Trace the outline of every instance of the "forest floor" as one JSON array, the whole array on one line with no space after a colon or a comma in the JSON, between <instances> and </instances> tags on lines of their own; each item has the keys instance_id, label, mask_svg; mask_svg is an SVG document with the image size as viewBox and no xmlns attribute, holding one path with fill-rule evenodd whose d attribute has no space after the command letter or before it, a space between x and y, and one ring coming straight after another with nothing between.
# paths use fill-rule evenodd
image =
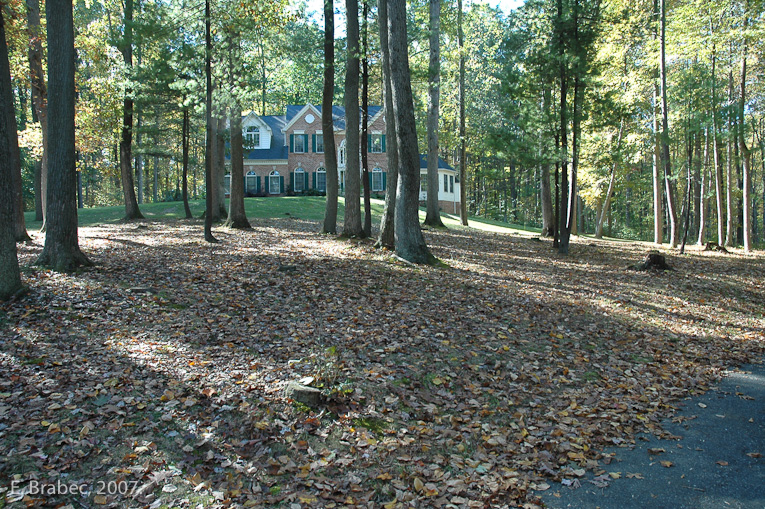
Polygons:
<instances>
[{"instance_id":1,"label":"forest floor","mask_svg":"<svg viewBox=\"0 0 765 509\"><path fill-rule=\"evenodd\" d=\"M142 222L81 228L81 247L96 265L74 274L55 273L30 266L42 247L43 237L19 248L28 295L0 307L0 484L0 507L348 507L537 507L550 483L604 474L612 456L608 446L630 446L642 432L666 437L660 422L673 415L681 398L705 392L728 367L761 360L765 349L765 254L663 251L674 271L642 272L625 269L643 259L651 244L574 238L570 256L561 258L547 241L528 235L460 229L426 231L426 240L445 267L415 267L401 264L368 241L345 241L317 234L317 222L287 218L257 220L252 231L215 230L221 244L205 244L199 221ZM323 391L323 400L315 409L284 397L286 382L301 380Z\"/></svg>"}]
</instances>

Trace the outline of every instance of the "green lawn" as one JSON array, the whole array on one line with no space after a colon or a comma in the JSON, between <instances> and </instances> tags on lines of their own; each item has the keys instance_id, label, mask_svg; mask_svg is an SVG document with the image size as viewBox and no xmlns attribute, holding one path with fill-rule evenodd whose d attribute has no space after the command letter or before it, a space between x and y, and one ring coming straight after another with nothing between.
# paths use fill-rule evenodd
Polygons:
<instances>
[{"instance_id":1,"label":"green lawn","mask_svg":"<svg viewBox=\"0 0 765 509\"><path fill-rule=\"evenodd\" d=\"M323 221L326 197L292 196L294 197L267 197L245 198L245 206L248 219L291 217L315 221ZM101 224L118 223L123 219L125 212L124 206L110 206L78 209L79 226L91 226ZM183 203L178 202L141 203L140 209L147 220L165 221L170 220L179 220L185 217ZM483 218L469 217L470 227L486 231L512 233L538 234L541 230L519 225L514 225ZM372 199L373 225L379 225L385 201ZM458 215L442 214L442 219L447 228L462 229ZM204 200L192 200L189 205L195 218L200 218L205 206ZM27 227L31 230L39 230L41 223L34 220L34 212L26 212ZM344 198L340 196L339 203L338 218L342 220L344 209ZM423 221L426 213L421 208L420 217Z\"/></svg>"}]
</instances>

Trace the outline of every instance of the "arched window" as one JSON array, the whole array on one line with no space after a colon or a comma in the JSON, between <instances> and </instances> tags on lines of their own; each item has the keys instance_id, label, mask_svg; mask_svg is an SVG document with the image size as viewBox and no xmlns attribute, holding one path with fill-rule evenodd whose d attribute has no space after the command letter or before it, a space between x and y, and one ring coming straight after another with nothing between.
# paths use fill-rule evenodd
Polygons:
<instances>
[{"instance_id":1,"label":"arched window","mask_svg":"<svg viewBox=\"0 0 765 509\"><path fill-rule=\"evenodd\" d=\"M283 194L284 182L283 178L277 170L273 170L269 175L268 180L268 190L269 194Z\"/></svg>"},{"instance_id":2,"label":"arched window","mask_svg":"<svg viewBox=\"0 0 765 509\"><path fill-rule=\"evenodd\" d=\"M256 194L259 190L258 189L258 181L259 177L255 173L254 171L248 171L245 177L245 188L244 190L246 195L252 195Z\"/></svg>"},{"instance_id":3,"label":"arched window","mask_svg":"<svg viewBox=\"0 0 765 509\"><path fill-rule=\"evenodd\" d=\"M319 167L316 172L316 189L321 192L326 192L326 171L324 167Z\"/></svg>"},{"instance_id":4,"label":"arched window","mask_svg":"<svg viewBox=\"0 0 765 509\"><path fill-rule=\"evenodd\" d=\"M244 136L245 141L245 145L250 148L258 148L260 145L260 132L258 126L248 126L245 131Z\"/></svg>"},{"instance_id":5,"label":"arched window","mask_svg":"<svg viewBox=\"0 0 765 509\"><path fill-rule=\"evenodd\" d=\"M293 179L293 191L297 193L305 191L306 175L306 171L301 167L295 168Z\"/></svg>"},{"instance_id":6,"label":"arched window","mask_svg":"<svg viewBox=\"0 0 765 509\"><path fill-rule=\"evenodd\" d=\"M384 191L384 173L380 167L376 167L372 169L371 178L371 191L376 192Z\"/></svg>"}]
</instances>

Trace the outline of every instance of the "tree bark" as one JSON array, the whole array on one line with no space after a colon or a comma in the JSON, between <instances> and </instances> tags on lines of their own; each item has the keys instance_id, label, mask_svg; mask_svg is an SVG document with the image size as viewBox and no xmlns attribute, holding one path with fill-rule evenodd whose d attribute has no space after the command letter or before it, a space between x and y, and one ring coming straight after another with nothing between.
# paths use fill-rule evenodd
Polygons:
<instances>
[{"instance_id":1,"label":"tree bark","mask_svg":"<svg viewBox=\"0 0 765 509\"><path fill-rule=\"evenodd\" d=\"M138 206L133 177L132 156L133 116L134 102L132 96L133 91L131 87L127 87L123 101L123 120L119 148L119 156L121 179L125 204L125 220L144 219ZM124 9L124 37L121 43L121 51L128 74L128 79L132 79L132 48L133 0L125 0Z\"/></svg>"},{"instance_id":2,"label":"tree bark","mask_svg":"<svg viewBox=\"0 0 765 509\"><path fill-rule=\"evenodd\" d=\"M550 179L550 164L547 158L547 154L540 154L542 160L541 167L541 181L540 186L543 224L542 233L542 237L554 237L554 225L553 204ZM549 114L549 110L551 105L551 90L546 87L543 93L543 112L546 118ZM540 131L540 140L544 138ZM507 200L506 202L505 211L507 213Z\"/></svg>"},{"instance_id":3,"label":"tree bark","mask_svg":"<svg viewBox=\"0 0 765 509\"><path fill-rule=\"evenodd\" d=\"M322 233L337 234L338 184L338 173L336 148L334 136L334 125L332 112L334 92L334 12L332 0L324 0L324 16L325 20L324 41L324 73L322 103L322 128L324 144L324 157L326 176L326 205Z\"/></svg>"},{"instance_id":4,"label":"tree bark","mask_svg":"<svg viewBox=\"0 0 765 509\"><path fill-rule=\"evenodd\" d=\"M398 256L413 263L430 264L435 261L424 240L419 221L419 156L408 58L406 24L406 0L389 0L388 5L388 41L393 104L400 169L397 191L395 223L395 249Z\"/></svg>"},{"instance_id":5,"label":"tree bark","mask_svg":"<svg viewBox=\"0 0 765 509\"><path fill-rule=\"evenodd\" d=\"M568 163L568 129L567 106L568 81L567 68L565 60L565 32L563 28L563 11L562 0L557 0L557 12L559 36L558 44L560 93L560 134L561 176L560 180L561 192L559 216L560 238L558 249L561 254L568 254L569 247L570 233L568 218L570 211L568 210L570 189L569 188Z\"/></svg>"},{"instance_id":6,"label":"tree bark","mask_svg":"<svg viewBox=\"0 0 765 509\"><path fill-rule=\"evenodd\" d=\"M718 119L717 96L716 76L715 72L716 68L716 52L714 43L712 48L711 69L712 103L712 139L714 163L715 185L715 190L717 217L717 241L718 245L724 245L724 210L723 189L722 185L723 179L723 175L722 164L720 160L718 137L719 124Z\"/></svg>"},{"instance_id":7,"label":"tree bark","mask_svg":"<svg viewBox=\"0 0 765 509\"><path fill-rule=\"evenodd\" d=\"M669 147L669 139L666 68L666 17L665 0L660 0L660 70L661 92L662 116L662 161L664 169L664 178L666 191L667 205L667 211L670 222L670 244L672 248L677 247L679 228L674 195L674 191L671 178L672 168Z\"/></svg>"},{"instance_id":8,"label":"tree bark","mask_svg":"<svg viewBox=\"0 0 765 509\"><path fill-rule=\"evenodd\" d=\"M14 225L14 194L12 173L16 171L15 166L20 163L18 141L12 88L3 10L0 8L0 158L3 162L0 166L0 302L9 299L21 290L22 286L18 261Z\"/></svg>"},{"instance_id":9,"label":"tree bark","mask_svg":"<svg viewBox=\"0 0 765 509\"><path fill-rule=\"evenodd\" d=\"M207 242L216 243L219 241L212 235L213 213L213 197L214 193L213 186L213 164L214 132L212 116L212 88L211 57L212 53L210 0L205 0L205 67L206 89L206 136L205 159L205 200L206 208L205 212L204 235Z\"/></svg>"},{"instance_id":10,"label":"tree bark","mask_svg":"<svg viewBox=\"0 0 765 509\"><path fill-rule=\"evenodd\" d=\"M460 212L461 224L468 227L467 190L466 131L465 108L465 70L463 18L463 4L462 0L458 0L458 40L459 62L459 144L460 161L459 166L460 188Z\"/></svg>"},{"instance_id":11,"label":"tree bark","mask_svg":"<svg viewBox=\"0 0 765 509\"><path fill-rule=\"evenodd\" d=\"M226 225L232 228L241 229L249 229L251 226L246 216L244 200L243 137L242 133L241 110L239 107L232 107L230 115L231 135L231 164L229 210Z\"/></svg>"},{"instance_id":12,"label":"tree bark","mask_svg":"<svg viewBox=\"0 0 765 509\"><path fill-rule=\"evenodd\" d=\"M187 219L192 219L193 217L190 209L188 197L188 175L190 126L189 109L186 105L186 97L184 96L183 118L182 131L182 197L184 205L185 217ZM155 164L155 190L156 188L156 162Z\"/></svg>"},{"instance_id":13,"label":"tree bark","mask_svg":"<svg viewBox=\"0 0 765 509\"><path fill-rule=\"evenodd\" d=\"M362 86L362 132L361 147L362 175L364 210L364 222L363 229L364 237L371 237L371 185L368 164L368 123L369 119L368 110L368 88L369 82L368 55L369 51L368 46L368 18L369 0L363 0L363 23L362 27L363 35Z\"/></svg>"},{"instance_id":14,"label":"tree bark","mask_svg":"<svg viewBox=\"0 0 765 509\"><path fill-rule=\"evenodd\" d=\"M73 13L71 0L47 0L46 15L48 31L48 72L50 89L57 91L48 98L49 129L57 134L49 140L47 205L46 218L47 227L44 248L37 261L38 264L59 271L70 271L79 266L88 266L92 263L80 250L78 242L76 191L75 120L75 59Z\"/></svg>"},{"instance_id":15,"label":"tree bark","mask_svg":"<svg viewBox=\"0 0 765 509\"><path fill-rule=\"evenodd\" d=\"M384 92L384 103L386 122L386 130L387 148L386 153L388 170L387 171L387 184L384 211L381 221L379 238L376 245L391 250L395 249L395 215L399 165L396 139L395 118L392 99L392 86L390 68L390 57L388 41L388 29L387 0L379 0L379 11L380 39L382 59L382 69Z\"/></svg>"},{"instance_id":16,"label":"tree bark","mask_svg":"<svg viewBox=\"0 0 765 509\"><path fill-rule=\"evenodd\" d=\"M426 216L424 224L435 227L444 227L440 214L438 197L440 189L438 170L439 147L438 140L440 84L440 0L429 0L430 33L429 48L429 87L427 121L427 139L428 143L427 152L427 190Z\"/></svg>"},{"instance_id":17,"label":"tree bark","mask_svg":"<svg viewBox=\"0 0 765 509\"><path fill-rule=\"evenodd\" d=\"M727 149L726 172L725 178L726 180L726 209L727 215L725 239L725 246L729 247L734 245L735 223L735 207L733 193L733 182L734 162L733 145L736 141L735 131L736 127L732 114L728 121L729 133L727 140ZM728 86L728 100L729 104L733 105L733 73L731 68L729 73Z\"/></svg>"},{"instance_id":18,"label":"tree bark","mask_svg":"<svg viewBox=\"0 0 765 509\"><path fill-rule=\"evenodd\" d=\"M752 249L752 199L751 192L752 186L751 169L751 152L746 143L745 136L746 77L747 69L747 41L744 39L742 60L741 64L740 87L740 100L739 113L740 119L738 131L739 146L743 163L743 201L742 205L743 219L743 248L746 253L750 253ZM744 12L744 37L745 39L748 26L748 12ZM746 7L748 10L748 1Z\"/></svg>"},{"instance_id":19,"label":"tree bark","mask_svg":"<svg viewBox=\"0 0 765 509\"><path fill-rule=\"evenodd\" d=\"M48 136L47 89L42 61L43 55L42 31L40 25L40 11L39 0L27 0L27 17L29 36L29 41L28 57L33 111L41 127L43 151L42 156L35 170L35 205L36 219L43 222L41 231L45 231L45 210L47 202L48 152L47 144Z\"/></svg>"},{"instance_id":20,"label":"tree bark","mask_svg":"<svg viewBox=\"0 0 765 509\"><path fill-rule=\"evenodd\" d=\"M705 245L707 214L707 201L706 194L708 193L709 165L710 160L709 149L710 140L709 139L709 127L706 127L704 138L704 152L703 161L700 172L699 185L699 199L698 222L698 234L697 245Z\"/></svg>"},{"instance_id":21,"label":"tree bark","mask_svg":"<svg viewBox=\"0 0 765 509\"><path fill-rule=\"evenodd\" d=\"M224 113L218 120L218 125L216 135L216 144L214 168L215 174L215 187L217 195L218 213L218 217L217 221L222 221L224 217L227 217L228 212L226 208L225 195L225 188L224 184L225 180L225 128L227 119Z\"/></svg>"},{"instance_id":22,"label":"tree bark","mask_svg":"<svg viewBox=\"0 0 765 509\"><path fill-rule=\"evenodd\" d=\"M360 152L359 137L359 128L360 124L358 91L359 85L359 41L358 0L346 0L347 22L347 38L348 44L345 89L346 145L345 194L345 206L343 236L350 238L363 236L360 209L360 175L359 156Z\"/></svg>"}]
</instances>

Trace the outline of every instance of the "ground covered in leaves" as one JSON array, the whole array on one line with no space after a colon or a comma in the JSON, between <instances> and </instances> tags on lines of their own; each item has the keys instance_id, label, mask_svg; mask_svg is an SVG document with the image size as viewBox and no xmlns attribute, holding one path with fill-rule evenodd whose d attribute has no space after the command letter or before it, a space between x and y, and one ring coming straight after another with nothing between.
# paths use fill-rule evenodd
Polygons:
<instances>
[{"instance_id":1,"label":"ground covered in leaves","mask_svg":"<svg viewBox=\"0 0 765 509\"><path fill-rule=\"evenodd\" d=\"M413 267L402 264L365 241L344 241L316 234L317 223L286 219L259 220L252 231L216 230L220 245L204 243L199 222L151 222L81 229L81 246L97 265L70 276L27 266L24 272L29 294L0 308L0 484L0 507L163 507L472 507L537 506L536 492L549 488L549 480L578 479L588 470L601 474L610 457L602 453L604 446L629 445L642 431L662 435L659 422L672 414L678 399L705 391L725 367L762 359L765 321L765 257L693 251L683 256L665 251L675 271L645 272L625 270L643 259L650 245L578 239L567 259L557 255L548 241L522 235L463 230L426 232L427 241L446 267ZM323 391L323 403L313 408L284 397L286 383L301 380ZM39 234L32 245L20 246L22 264L30 265L44 242Z\"/></svg>"}]
</instances>

